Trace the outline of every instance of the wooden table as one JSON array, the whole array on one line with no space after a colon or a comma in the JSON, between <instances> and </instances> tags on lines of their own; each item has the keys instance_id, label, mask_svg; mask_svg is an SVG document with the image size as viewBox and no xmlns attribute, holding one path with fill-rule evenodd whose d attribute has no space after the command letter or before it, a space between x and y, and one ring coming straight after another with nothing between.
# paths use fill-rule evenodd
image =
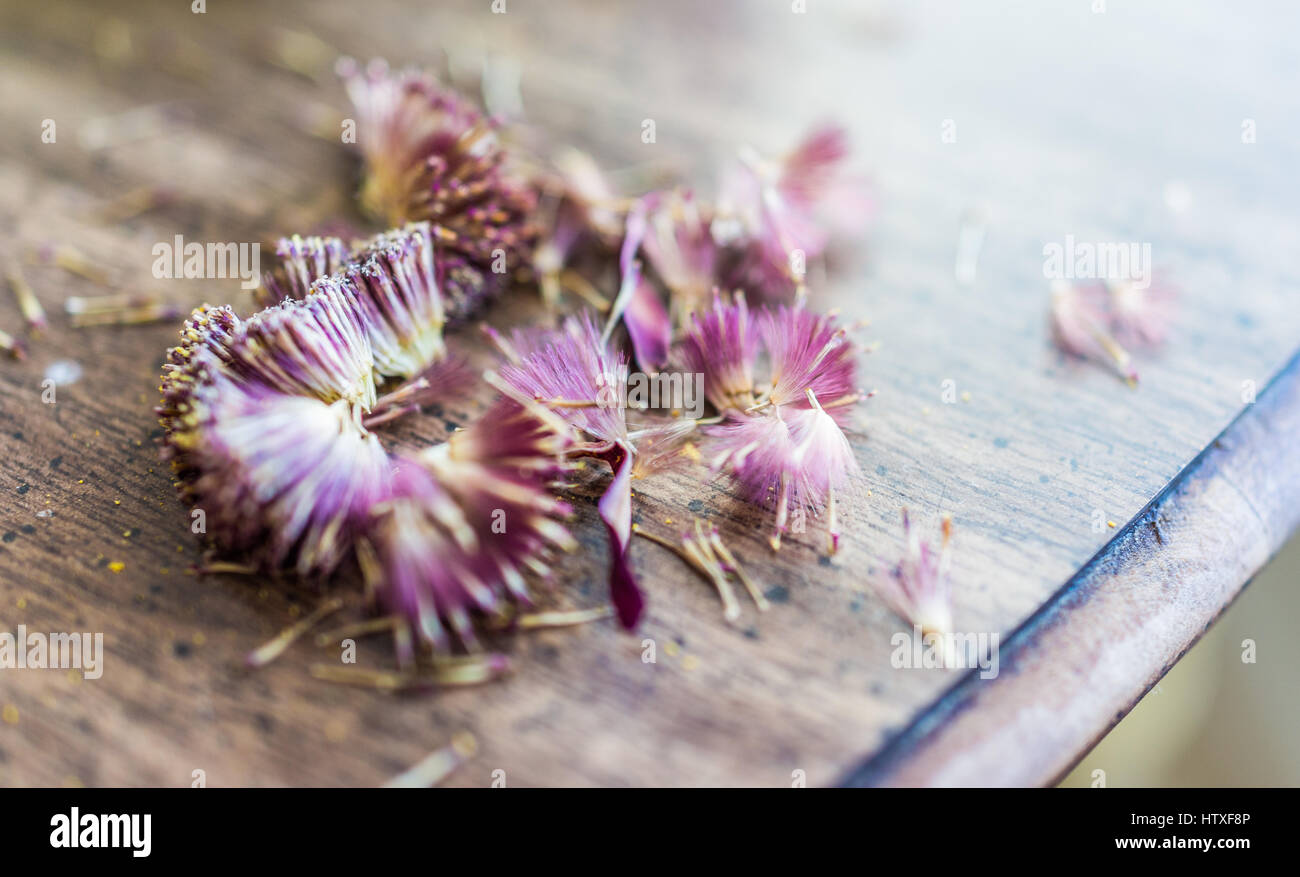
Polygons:
<instances>
[{"instance_id":1,"label":"wooden table","mask_svg":"<svg viewBox=\"0 0 1300 877\"><path fill-rule=\"evenodd\" d=\"M378 784L464 729L478 737L480 754L448 783L528 785L899 784L1040 784L1056 779L1170 667L1295 528L1300 510L1300 374L1295 252L1299 99L1285 22L1192 3L1091 13L1088 4L882 4L688 3L508 2L506 15L475 2L216 4L196 15L183 4L0 3L0 256L8 266L45 243L70 243L112 273L113 289L50 266L23 266L53 322L24 363L0 362L0 630L103 631L107 653L102 679L61 671L0 670L0 785L189 785L196 769L213 785ZM861 245L839 250L813 300L872 321L866 376L880 394L866 405L853 442L872 493L837 557L826 559L815 527L773 556L764 545L765 520L696 470L637 484L643 527L704 514L717 521L776 605L728 627L710 590L660 547L637 541L633 553L652 600L642 630L629 637L607 622L504 640L517 671L500 684L408 698L317 682L306 668L336 656L306 640L254 675L232 666L319 599L311 590L243 577L191 575L199 551L154 445L157 374L175 325L73 330L61 308L67 296L148 290L181 304L249 301L230 281L154 281L151 248L158 240L261 241L353 214L354 165L334 136L347 104L327 65L332 51L447 67L463 82L487 64L517 64L529 120L616 167L679 172L707 192L718 162L742 142L777 153L819 118L845 121L879 194L878 218ZM1182 290L1182 306L1165 350L1141 358L1142 386L1133 391L1102 369L1066 361L1047 342L1043 246L1075 240L1150 242L1156 270ZM904 626L865 585L900 553L899 507L928 529L953 514L956 628L1001 634L1000 674L893 668L890 637ZM596 484L578 497L578 551L548 606L599 606L604 594L604 536L591 504ZM957 284L953 268L959 227L972 210L987 216L987 235L973 283ZM477 410L477 402L404 427L401 441L433 441ZM56 360L77 361L85 374L44 405L41 383ZM534 318L532 298L521 292L487 314L498 325ZM392 660L388 642L362 640L358 662L380 668ZM0 296L0 328L21 326L12 297ZM640 141L645 118L656 120L656 143ZM41 142L44 119L56 121L56 143ZM657 662L642 662L644 639L655 640Z\"/></svg>"}]
</instances>

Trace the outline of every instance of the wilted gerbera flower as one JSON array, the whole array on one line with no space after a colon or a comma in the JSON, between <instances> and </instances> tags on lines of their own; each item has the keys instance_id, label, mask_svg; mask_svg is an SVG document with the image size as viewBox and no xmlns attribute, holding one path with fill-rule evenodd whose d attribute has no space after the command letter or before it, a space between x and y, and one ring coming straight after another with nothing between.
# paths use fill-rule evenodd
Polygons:
<instances>
[{"instance_id":1,"label":"wilted gerbera flower","mask_svg":"<svg viewBox=\"0 0 1300 877\"><path fill-rule=\"evenodd\" d=\"M631 534L631 473L636 452L628 432L624 402L627 376L627 356L611 350L601 338L588 313L580 317L567 319L559 330L518 330L510 340L488 330L509 361L501 369L501 379L523 397L550 408L579 432L579 440L568 450L569 456L590 456L607 462L615 476L597 507L610 533L611 563L610 581L611 598L625 627L633 627L643 611L644 601L628 565L627 550Z\"/></svg>"},{"instance_id":2,"label":"wilted gerbera flower","mask_svg":"<svg viewBox=\"0 0 1300 877\"><path fill-rule=\"evenodd\" d=\"M951 563L951 517L944 516L942 523L942 541L937 551L912 528L907 509L902 510L905 545L903 557L891 570L887 577L877 580L876 585L881 596L897 614L920 627L923 634L945 634L952 632L952 613L949 574Z\"/></svg>"},{"instance_id":3,"label":"wilted gerbera flower","mask_svg":"<svg viewBox=\"0 0 1300 877\"><path fill-rule=\"evenodd\" d=\"M367 532L363 566L371 590L390 609L405 617L421 640L442 651L450 646L446 623L469 649L476 646L470 612L495 612L506 594L527 605L530 600L524 577L526 571L545 579L551 572L546 558L555 549L572 550L577 543L558 519L568 515L570 509L547 491L550 482L568 469L561 458L569 443L567 428L547 412L511 399L501 400L471 426L419 454L400 456L389 498L374 507L374 518Z\"/></svg>"},{"instance_id":4,"label":"wilted gerbera flower","mask_svg":"<svg viewBox=\"0 0 1300 877\"><path fill-rule=\"evenodd\" d=\"M747 499L775 510L776 518L770 544L777 550L793 509L825 515L832 553L838 548L839 526L836 498L851 490L857 463L843 429L860 394L855 388L856 356L860 349L832 317L815 315L800 307L763 311L756 327L742 296L727 305L717 295L712 310L696 316L674 355L681 368L704 373L706 396L725 417L723 424L708 431L719 450L713 460L714 469L725 469L737 481ZM761 349L767 356L768 380L756 383L753 372Z\"/></svg>"},{"instance_id":5,"label":"wilted gerbera flower","mask_svg":"<svg viewBox=\"0 0 1300 877\"><path fill-rule=\"evenodd\" d=\"M457 93L440 85L431 74L410 70L393 73L383 61L373 61L363 70L354 60L342 58L337 67L358 115L357 144L365 163L365 177L360 196L363 208L392 225L426 219L441 228L440 278L448 288L462 293L468 302L477 303L500 292L512 273L527 266L538 231L529 219L536 205L532 189L509 174L493 123Z\"/></svg>"}]
</instances>

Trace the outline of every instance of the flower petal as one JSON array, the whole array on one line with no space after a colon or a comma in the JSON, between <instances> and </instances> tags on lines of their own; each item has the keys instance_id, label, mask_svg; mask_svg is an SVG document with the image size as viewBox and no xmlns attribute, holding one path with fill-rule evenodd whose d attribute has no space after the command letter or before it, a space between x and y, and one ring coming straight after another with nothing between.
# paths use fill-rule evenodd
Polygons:
<instances>
[{"instance_id":1,"label":"flower petal","mask_svg":"<svg viewBox=\"0 0 1300 877\"><path fill-rule=\"evenodd\" d=\"M610 581L611 599L623 627L630 630L635 627L644 612L645 600L629 564L628 549L631 536L631 488L632 454L624 452L616 470L616 474L598 504L599 513L608 530L611 556Z\"/></svg>"}]
</instances>

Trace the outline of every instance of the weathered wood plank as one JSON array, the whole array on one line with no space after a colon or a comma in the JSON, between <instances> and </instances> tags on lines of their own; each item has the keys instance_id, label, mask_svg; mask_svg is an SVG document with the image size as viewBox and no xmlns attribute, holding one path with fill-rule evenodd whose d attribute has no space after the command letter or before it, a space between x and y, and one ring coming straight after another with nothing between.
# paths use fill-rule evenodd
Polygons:
<instances>
[{"instance_id":1,"label":"weathered wood plank","mask_svg":"<svg viewBox=\"0 0 1300 877\"><path fill-rule=\"evenodd\" d=\"M1138 517L1002 646L999 677L985 681L973 670L884 749L845 779L850 785L1019 786L1058 781L1190 648L1300 524L1300 460L1277 445L1277 437L1300 434L1300 360L1296 359L1251 406Z\"/></svg>"}]
</instances>

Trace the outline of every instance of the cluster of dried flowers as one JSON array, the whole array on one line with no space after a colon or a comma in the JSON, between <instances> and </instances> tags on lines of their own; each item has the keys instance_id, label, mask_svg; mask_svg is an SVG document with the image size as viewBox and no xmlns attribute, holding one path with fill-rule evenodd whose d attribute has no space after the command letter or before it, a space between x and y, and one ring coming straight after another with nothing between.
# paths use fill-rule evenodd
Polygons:
<instances>
[{"instance_id":1,"label":"cluster of dried flowers","mask_svg":"<svg viewBox=\"0 0 1300 877\"><path fill-rule=\"evenodd\" d=\"M610 185L589 157L572 150L523 170L501 145L497 124L427 74L343 60L338 67L355 107L364 175L359 198L366 213L395 228L358 243L323 237L285 238L258 298L265 309L243 320L229 307L201 308L187 321L162 377L164 448L184 499L206 514L207 534L216 548L244 556L259 568L318 579L355 560L372 598L395 617L399 658L409 664L419 646L444 654L455 644L475 648L474 614L502 613L504 600L528 603L528 578L548 576L552 552L574 547L554 488L586 459L604 462L611 474L597 508L609 531L611 598L618 617L630 629L646 605L627 552L633 533L631 480L686 460L702 460L732 480L740 496L772 512L771 546L777 550L794 517L823 518L830 552L837 549L845 500L854 490L856 462L845 432L861 399L856 370L861 347L834 316L810 311L803 277L837 229L860 227L871 211L864 185L842 172L847 146L840 128L821 128L779 162L746 151L726 175L712 204L680 188L627 197ZM390 450L374 428L415 409L458 379L443 334L518 280L535 282L553 308L567 290L592 306L545 327L490 334L503 356L499 371L485 373L500 399L473 423L432 448ZM698 419L624 404L632 359L643 371L701 374L712 415ZM737 611L728 581L736 577L763 608L767 603L717 533L697 520L675 541L656 536L717 585L731 618ZM897 609L939 622L945 577L920 548L900 570ZM607 299L598 289L612 274L618 293Z\"/></svg>"},{"instance_id":2,"label":"cluster of dried flowers","mask_svg":"<svg viewBox=\"0 0 1300 877\"><path fill-rule=\"evenodd\" d=\"M410 623L398 631L399 655L412 657L412 633L437 649L449 648L448 626L467 644L473 643L471 611L493 612L506 595L527 600L524 573L547 575L547 552L573 544L560 520L568 510L550 495L550 483L564 470L569 431L563 423L529 399L502 398L468 428L418 453L390 454L371 428L410 402L448 360L442 334L447 315L435 266L435 235L428 223L415 223L367 242L345 254L336 241L285 241L284 300L243 320L228 307L198 309L184 327L181 344L171 350L163 378L164 457L171 461L183 497L204 513L207 533L219 548L245 555L265 570L289 569L306 578L327 577L350 557L358 561L374 598ZM333 258L341 261L305 288L295 282L304 265L323 265ZM385 380L406 381L390 394L377 391ZM509 528L497 528L494 512L509 519Z\"/></svg>"}]
</instances>

